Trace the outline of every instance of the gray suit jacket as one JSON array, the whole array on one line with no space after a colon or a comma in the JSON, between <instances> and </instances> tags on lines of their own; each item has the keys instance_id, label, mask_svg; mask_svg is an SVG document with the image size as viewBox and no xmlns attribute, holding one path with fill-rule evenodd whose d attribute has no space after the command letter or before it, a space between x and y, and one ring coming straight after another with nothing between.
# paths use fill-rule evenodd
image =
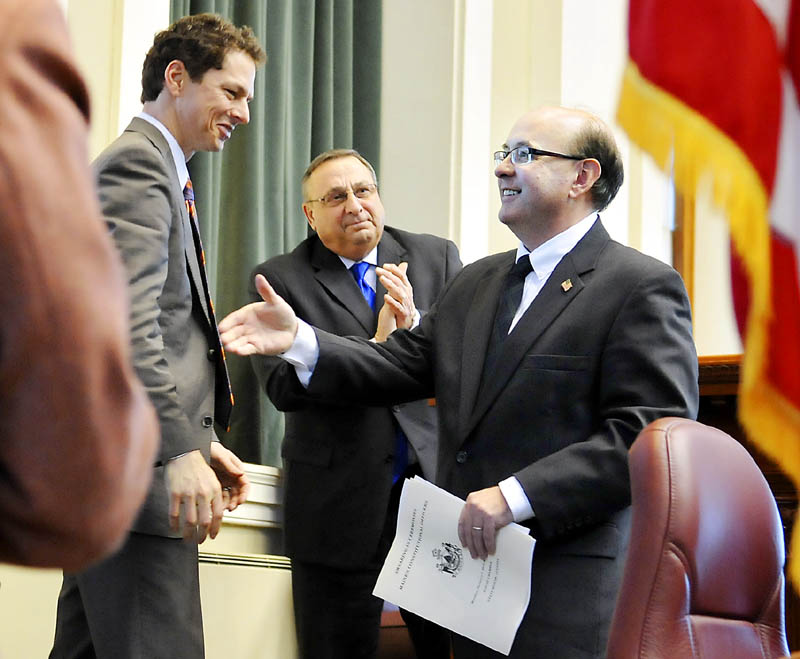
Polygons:
<instances>
[{"instance_id":1,"label":"gray suit jacket","mask_svg":"<svg viewBox=\"0 0 800 659\"><path fill-rule=\"evenodd\" d=\"M437 444L436 412L427 399L396 406L368 407L358 404L334 405L297 399L291 388L283 385L294 368L279 358L255 357L252 364L275 407L286 412L286 428L282 451L285 464L285 533L287 553L296 560L347 568L374 567L382 558L379 542L387 515L394 457L395 425L399 423L413 447L426 478L434 479ZM327 249L315 235L302 242L295 250L259 265L254 272L263 274L279 294L291 304L298 316L310 323L337 334L371 338L376 330L377 312L369 308L353 278L336 254ZM415 303L423 316L447 283L462 267L454 243L434 236L417 234L386 227L378 246L378 263L408 261L408 277L413 286ZM380 308L385 290L378 282L376 309ZM251 297L258 299L256 291L251 288Z\"/></svg>"},{"instance_id":2,"label":"gray suit jacket","mask_svg":"<svg viewBox=\"0 0 800 659\"><path fill-rule=\"evenodd\" d=\"M200 268L185 203L168 143L157 129L146 121L135 118L121 135L99 155L94 164L101 207L126 269L131 303L130 317L134 367L156 409L160 421L161 441L157 465L188 451L199 449L208 458L212 439L215 396L215 369L224 368L214 347L214 331L205 301ZM169 528L168 503L163 466L157 466L148 496L134 528L138 532L177 537Z\"/></svg>"},{"instance_id":3,"label":"gray suit jacket","mask_svg":"<svg viewBox=\"0 0 800 659\"><path fill-rule=\"evenodd\" d=\"M537 515L528 524L538 541L534 554L531 601L512 650L512 657L602 657L622 570L629 531L630 492L626 453L638 433L648 422L663 416L696 417L698 403L697 360L691 332L690 307L681 278L671 267L612 241L599 221L558 265L505 343L492 372L483 377L483 363L503 282L514 260L514 251L491 256L463 268L416 330L395 332L386 343L377 345L318 332L321 353L307 393L343 401L358 395L366 404L379 405L436 394L440 426L438 483L458 496L494 485L511 474L518 478Z\"/></svg>"}]
</instances>

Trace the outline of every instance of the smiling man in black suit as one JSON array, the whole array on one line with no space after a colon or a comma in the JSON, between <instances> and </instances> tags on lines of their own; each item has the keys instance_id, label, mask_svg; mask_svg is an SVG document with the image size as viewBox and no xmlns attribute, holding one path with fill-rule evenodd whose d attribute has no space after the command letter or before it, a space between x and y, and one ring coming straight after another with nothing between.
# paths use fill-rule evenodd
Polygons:
<instances>
[{"instance_id":1,"label":"smiling man in black suit","mask_svg":"<svg viewBox=\"0 0 800 659\"><path fill-rule=\"evenodd\" d=\"M532 573L531 600L511 650L511 657L577 659L602 657L622 573L630 526L630 491L626 454L641 428L662 416L696 417L698 402L697 361L691 330L690 306L682 280L671 267L611 240L598 217L622 185L622 165L612 133L599 118L582 111L547 106L526 114L514 124L503 148L494 154L502 203L499 216L520 241L519 248L471 263L454 279L416 330L394 332L384 344L342 338L299 324L290 308L262 278L256 283L264 300L233 313L221 325L223 342L236 353L292 354L310 341L307 366L314 369L306 388L286 376L296 393L339 402L357 397L369 406L436 394L440 425L437 484L466 500L458 525L458 535L473 557L484 558L494 551L497 530L514 520L529 526L537 540ZM456 659L501 656L465 638L453 636Z\"/></svg>"}]
</instances>

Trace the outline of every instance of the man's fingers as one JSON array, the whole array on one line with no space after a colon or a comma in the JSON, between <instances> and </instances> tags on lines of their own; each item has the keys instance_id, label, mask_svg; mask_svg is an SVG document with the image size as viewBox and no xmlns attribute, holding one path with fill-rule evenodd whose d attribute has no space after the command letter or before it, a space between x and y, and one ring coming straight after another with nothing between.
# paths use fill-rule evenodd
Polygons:
<instances>
[{"instance_id":1,"label":"man's fingers","mask_svg":"<svg viewBox=\"0 0 800 659\"><path fill-rule=\"evenodd\" d=\"M208 534L212 539L216 537L219 532L224 512L224 503L220 492L219 496L215 496L211 503L211 522L208 530Z\"/></svg>"},{"instance_id":2,"label":"man's fingers","mask_svg":"<svg viewBox=\"0 0 800 659\"><path fill-rule=\"evenodd\" d=\"M199 497L195 508L196 524L192 525L189 521L188 510L187 513L187 519L186 526L190 528L195 527L193 530L194 539L199 543L203 542L208 534L209 528L212 521L212 514L210 505L204 497Z\"/></svg>"},{"instance_id":3,"label":"man's fingers","mask_svg":"<svg viewBox=\"0 0 800 659\"><path fill-rule=\"evenodd\" d=\"M396 310L401 313L405 311L405 307L402 303L398 301L387 292L384 296L384 303L390 306L391 308Z\"/></svg>"},{"instance_id":4,"label":"man's fingers","mask_svg":"<svg viewBox=\"0 0 800 659\"><path fill-rule=\"evenodd\" d=\"M175 493L171 493L170 499L169 514L170 528L174 531L180 531L180 522L181 496Z\"/></svg>"},{"instance_id":5,"label":"man's fingers","mask_svg":"<svg viewBox=\"0 0 800 659\"><path fill-rule=\"evenodd\" d=\"M496 530L494 522L491 518L487 518L484 522L484 526L482 534L482 540L484 551L481 556L484 559L495 553L496 541Z\"/></svg>"},{"instance_id":6,"label":"man's fingers","mask_svg":"<svg viewBox=\"0 0 800 659\"><path fill-rule=\"evenodd\" d=\"M275 294L274 290L264 276L258 273L255 278L255 286L257 291L261 296L263 300L268 302L272 300Z\"/></svg>"},{"instance_id":7,"label":"man's fingers","mask_svg":"<svg viewBox=\"0 0 800 659\"><path fill-rule=\"evenodd\" d=\"M240 356L250 356L258 353L257 349L246 336L235 340L228 340L221 335L221 340L227 352L239 355Z\"/></svg>"}]
</instances>

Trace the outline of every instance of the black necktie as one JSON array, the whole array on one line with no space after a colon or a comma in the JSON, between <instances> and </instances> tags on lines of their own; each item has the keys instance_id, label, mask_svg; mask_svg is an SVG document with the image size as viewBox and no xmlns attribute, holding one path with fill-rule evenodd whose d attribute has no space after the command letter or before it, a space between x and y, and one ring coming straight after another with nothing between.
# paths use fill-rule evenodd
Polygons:
<instances>
[{"instance_id":1,"label":"black necktie","mask_svg":"<svg viewBox=\"0 0 800 659\"><path fill-rule=\"evenodd\" d=\"M508 335L511 323L520 305L524 287L525 278L533 270L531 264L529 256L525 255L516 262L507 275L495 318L493 332L487 349L487 353L484 365L484 378L494 367L495 362Z\"/></svg>"}]
</instances>

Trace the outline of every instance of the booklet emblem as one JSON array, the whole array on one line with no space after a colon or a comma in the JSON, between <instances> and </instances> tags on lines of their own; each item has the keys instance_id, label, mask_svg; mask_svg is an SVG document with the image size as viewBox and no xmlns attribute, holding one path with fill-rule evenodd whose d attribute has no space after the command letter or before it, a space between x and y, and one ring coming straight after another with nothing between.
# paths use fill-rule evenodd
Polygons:
<instances>
[{"instance_id":1,"label":"booklet emblem","mask_svg":"<svg viewBox=\"0 0 800 659\"><path fill-rule=\"evenodd\" d=\"M436 568L439 572L449 574L454 578L461 569L463 564L463 553L461 548L449 542L441 542L441 548L433 548L432 554L436 560Z\"/></svg>"}]
</instances>

